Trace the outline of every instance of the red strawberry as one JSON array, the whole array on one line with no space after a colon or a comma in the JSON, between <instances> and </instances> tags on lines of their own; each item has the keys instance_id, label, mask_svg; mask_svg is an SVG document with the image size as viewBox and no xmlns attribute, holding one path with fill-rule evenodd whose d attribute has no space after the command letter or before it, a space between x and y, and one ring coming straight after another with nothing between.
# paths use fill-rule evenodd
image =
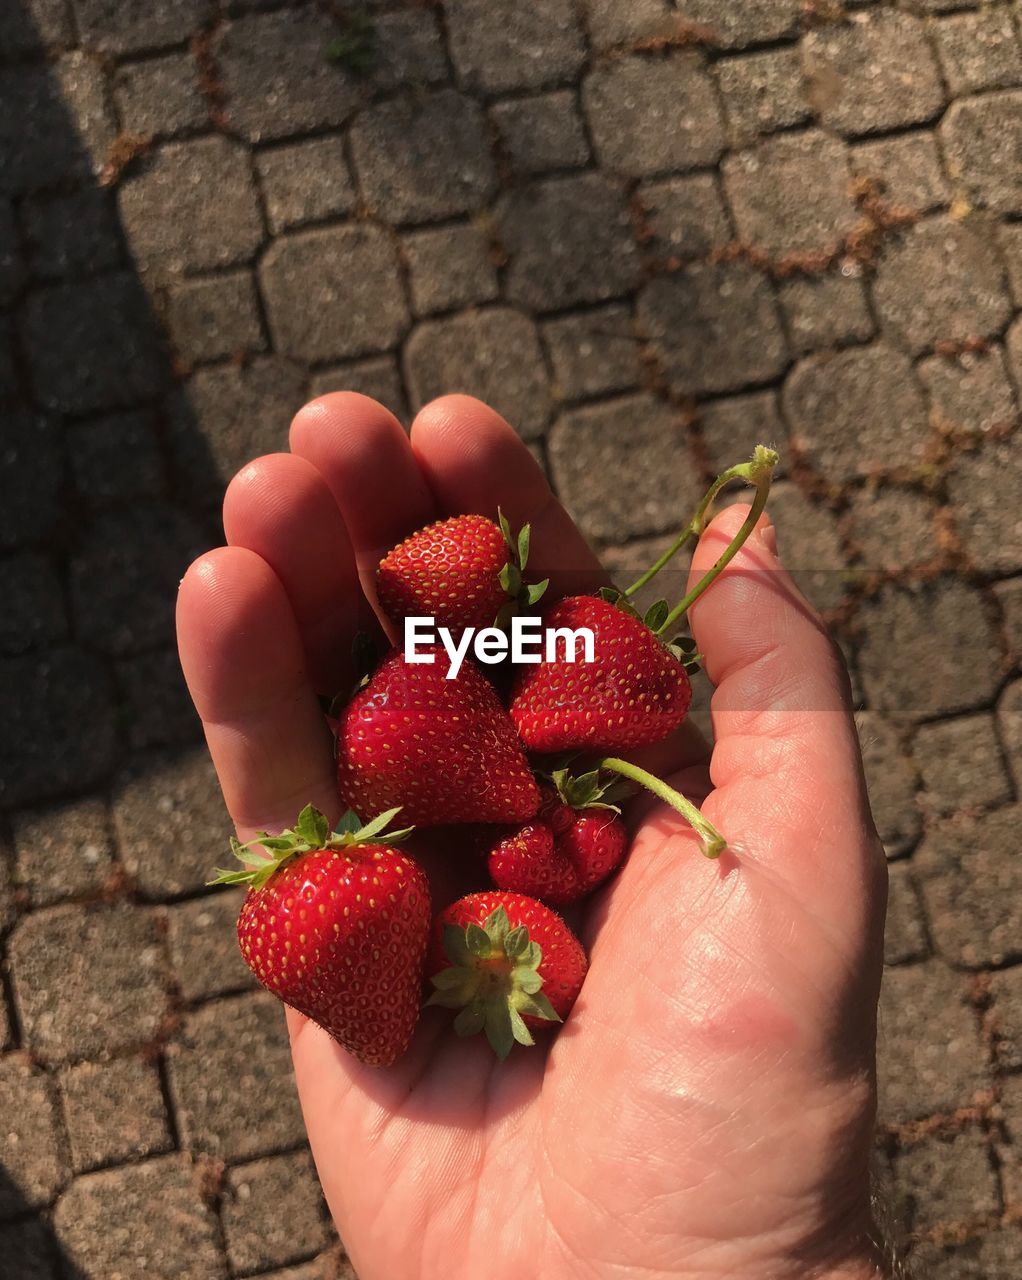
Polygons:
<instances>
[{"instance_id":1,"label":"red strawberry","mask_svg":"<svg viewBox=\"0 0 1022 1280\"><path fill-rule=\"evenodd\" d=\"M506 1057L515 1041L526 1046L534 1043L530 1030L543 1029L567 1017L579 993L589 964L580 942L559 916L536 900L520 894L497 891L468 894L436 916L426 967L436 989L427 1003L460 1010L453 1024L458 1035L469 1036L484 1029L490 1044L501 1060Z\"/></svg>"},{"instance_id":2,"label":"red strawberry","mask_svg":"<svg viewBox=\"0 0 1022 1280\"><path fill-rule=\"evenodd\" d=\"M489 851L488 866L491 879L498 888L527 894L560 906L580 899L601 884L620 864L627 848L627 834L614 806L602 800L605 789L599 786L596 772L573 780L564 770L554 775L557 786L541 785L543 799L538 817L497 840Z\"/></svg>"},{"instance_id":3,"label":"red strawberry","mask_svg":"<svg viewBox=\"0 0 1022 1280\"><path fill-rule=\"evenodd\" d=\"M684 720L691 702L691 683L683 662L636 615L601 597L575 596L560 601L544 613L545 627L590 628L594 637L594 662L566 662L560 654L555 661L522 666L517 673L509 713L527 749L544 753L582 749L596 751L625 750L663 740Z\"/></svg>"},{"instance_id":4,"label":"red strawberry","mask_svg":"<svg viewBox=\"0 0 1022 1280\"><path fill-rule=\"evenodd\" d=\"M520 599L529 605L539 599L546 584L524 587L521 576L528 558L529 528L525 525L516 541L502 515L499 525L484 516L471 514L440 521L416 532L388 553L377 570L377 589L380 602L389 619L397 626L410 616L431 617L437 627L448 627L456 640L464 629L492 627L510 601Z\"/></svg>"},{"instance_id":5,"label":"red strawberry","mask_svg":"<svg viewBox=\"0 0 1022 1280\"><path fill-rule=\"evenodd\" d=\"M382 814L364 827L350 811L333 834L322 813L307 805L292 829L272 838L265 833L246 846L233 839L231 848L248 869L220 872L214 883L246 883L251 886L238 918L238 937L244 959L264 987L327 1030L343 1047L367 1065L387 1066L406 1050L419 1016L423 958L429 937L430 895L425 875L412 859L391 846L409 831L385 832L397 810Z\"/></svg>"},{"instance_id":6,"label":"red strawberry","mask_svg":"<svg viewBox=\"0 0 1022 1280\"><path fill-rule=\"evenodd\" d=\"M407 664L400 652L393 651L340 714L337 736L338 787L342 801L359 812L375 812L399 805L404 819L419 826L523 821L537 813L540 795L511 721L490 684L473 665L465 662L455 679L447 679L448 659L442 648L423 649L434 656L433 664Z\"/></svg>"}]
</instances>

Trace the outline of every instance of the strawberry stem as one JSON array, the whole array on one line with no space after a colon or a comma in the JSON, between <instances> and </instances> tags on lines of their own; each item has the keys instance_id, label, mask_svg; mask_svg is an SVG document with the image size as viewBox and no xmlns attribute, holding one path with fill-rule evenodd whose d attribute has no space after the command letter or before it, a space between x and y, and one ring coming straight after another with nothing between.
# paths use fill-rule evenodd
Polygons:
<instances>
[{"instance_id":1,"label":"strawberry stem","mask_svg":"<svg viewBox=\"0 0 1022 1280\"><path fill-rule=\"evenodd\" d=\"M703 816L694 804L654 775L627 761L608 756L600 761L599 767L614 772L643 786L682 815L701 838L703 855L712 859L717 859L727 846L727 842L708 819Z\"/></svg>"},{"instance_id":2,"label":"strawberry stem","mask_svg":"<svg viewBox=\"0 0 1022 1280\"><path fill-rule=\"evenodd\" d=\"M671 611L654 633L661 637L673 628L696 600L703 594L735 556L751 534L765 508L770 489L773 471L779 460L777 452L758 445L750 462L731 471L742 471L744 477L755 486L756 492L749 514L724 551L712 567Z\"/></svg>"},{"instance_id":3,"label":"strawberry stem","mask_svg":"<svg viewBox=\"0 0 1022 1280\"><path fill-rule=\"evenodd\" d=\"M768 469L768 477L779 460L776 452L759 444L755 450L750 461L732 466L718 476L704 495L688 523L670 546L645 573L623 592L624 597L629 598L652 580L659 572L691 539L700 535L704 529L709 508L722 489L737 479L757 486L764 467Z\"/></svg>"}]
</instances>

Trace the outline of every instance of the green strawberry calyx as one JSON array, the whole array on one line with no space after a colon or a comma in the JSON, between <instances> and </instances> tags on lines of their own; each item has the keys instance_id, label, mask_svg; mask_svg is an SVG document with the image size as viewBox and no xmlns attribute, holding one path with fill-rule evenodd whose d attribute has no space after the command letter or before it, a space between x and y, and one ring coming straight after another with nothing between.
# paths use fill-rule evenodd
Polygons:
<instances>
[{"instance_id":1,"label":"green strawberry calyx","mask_svg":"<svg viewBox=\"0 0 1022 1280\"><path fill-rule=\"evenodd\" d=\"M581 774L572 774L568 767L554 768L547 776L557 791L561 799L566 805L575 810L600 809L620 813L620 803L634 794L635 788L631 786L619 775L605 781L598 767Z\"/></svg>"},{"instance_id":2,"label":"green strawberry calyx","mask_svg":"<svg viewBox=\"0 0 1022 1280\"><path fill-rule=\"evenodd\" d=\"M458 1036L467 1037L484 1031L491 1047L502 1061L516 1042L530 1047L535 1043L522 1014L553 1022L562 1021L542 991L543 979L539 971L543 951L522 925L512 928L506 909L499 905L482 924L471 923L464 927L449 925L444 927L443 944L450 966L431 977L435 989L425 1004L459 1010L453 1025Z\"/></svg>"},{"instance_id":3,"label":"green strawberry calyx","mask_svg":"<svg viewBox=\"0 0 1022 1280\"><path fill-rule=\"evenodd\" d=\"M525 523L515 538L503 511L498 507L498 523L508 549L509 558L499 573L499 581L509 600L500 610L494 625L505 626L517 608L531 608L543 597L549 584L549 577L537 583L526 583L523 576L529 560L531 526Z\"/></svg>"},{"instance_id":4,"label":"green strawberry calyx","mask_svg":"<svg viewBox=\"0 0 1022 1280\"><path fill-rule=\"evenodd\" d=\"M414 828L387 831L388 827L399 811L399 807L391 808L365 824L353 810L347 810L333 832L325 815L309 803L302 809L293 827L274 835L261 831L250 841L243 843L233 836L230 842L231 851L242 865L240 869L227 870L219 868L209 884L247 884L256 889L260 888L287 862L306 853L323 850L344 850L358 845L385 843L390 846L406 838Z\"/></svg>"}]
</instances>

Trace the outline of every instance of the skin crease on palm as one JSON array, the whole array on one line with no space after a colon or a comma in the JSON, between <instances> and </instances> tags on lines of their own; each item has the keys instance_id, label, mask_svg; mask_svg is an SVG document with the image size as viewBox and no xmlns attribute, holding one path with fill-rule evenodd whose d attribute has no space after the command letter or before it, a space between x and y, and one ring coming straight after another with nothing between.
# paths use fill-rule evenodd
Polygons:
<instances>
[{"instance_id":1,"label":"skin crease on palm","mask_svg":"<svg viewBox=\"0 0 1022 1280\"><path fill-rule=\"evenodd\" d=\"M499 1064L483 1040L458 1041L445 1010L426 1010L409 1053L386 1071L361 1067L315 1025L289 1013L295 1071L309 1136L328 1202L361 1280L650 1279L654 1277L853 1280L879 1274L870 1243L868 1168L874 1109L875 1014L886 889L884 858L869 814L843 667L815 615L777 562L774 531L764 519L736 559L691 611L690 623L713 685L714 754L690 729L644 758L698 802L731 843L720 862L707 861L681 819L665 807L637 800L628 815L635 839L626 867L576 917L592 966L572 1015L556 1036ZM408 436L385 409L360 395L339 392L306 405L291 424L290 453L266 456L241 469L224 498L227 545L200 557L182 582L177 613L182 661L238 835L281 829L310 801L337 818L331 744L315 694L348 686L351 636L373 613L355 604L382 554L414 529L448 514L504 510L515 527L530 519L536 576L551 572L553 593L593 588L598 565L513 430L481 402L453 395L424 408ZM737 505L718 516L697 545L692 573L708 569L748 510ZM436 907L457 896L457 861L435 847L429 862ZM270 1081L255 1106L274 1106Z\"/></svg>"}]
</instances>

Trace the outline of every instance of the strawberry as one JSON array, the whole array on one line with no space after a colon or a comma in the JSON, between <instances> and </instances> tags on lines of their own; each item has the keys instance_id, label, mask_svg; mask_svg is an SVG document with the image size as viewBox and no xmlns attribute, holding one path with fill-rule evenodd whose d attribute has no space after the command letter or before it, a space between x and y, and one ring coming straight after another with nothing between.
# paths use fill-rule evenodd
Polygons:
<instances>
[{"instance_id":1,"label":"strawberry","mask_svg":"<svg viewBox=\"0 0 1022 1280\"><path fill-rule=\"evenodd\" d=\"M247 883L250 887L238 919L238 937L244 959L261 984L287 1004L315 1021L361 1062L376 1066L390 1065L405 1051L416 1026L420 1005L423 961L430 929L430 895L425 875L413 860L393 847L409 831L385 831L398 810L386 811L364 826L350 810L332 834L324 814L307 805L292 828L275 837L262 833L246 845L232 839L234 855L247 866L244 870L220 871L213 883Z\"/></svg>"},{"instance_id":2,"label":"strawberry","mask_svg":"<svg viewBox=\"0 0 1022 1280\"><path fill-rule=\"evenodd\" d=\"M515 601L531 606L541 597L547 582L526 586L522 579L529 552L529 527L525 525L515 540L505 519L499 512L500 525L481 515L461 515L435 523L415 533L389 552L377 570L377 589L380 603L391 622L398 626L409 616L433 618L437 628L447 627L456 640L466 628L480 629L494 626L500 616L506 616Z\"/></svg>"},{"instance_id":3,"label":"strawberry","mask_svg":"<svg viewBox=\"0 0 1022 1280\"><path fill-rule=\"evenodd\" d=\"M591 892L620 865L627 847L627 834L616 807L605 799L608 789L598 783L598 770L574 779L563 769L553 775L555 785L541 784L542 804L537 818L498 839L489 850L488 867L491 878L499 888L528 894L556 906L573 902Z\"/></svg>"},{"instance_id":4,"label":"strawberry","mask_svg":"<svg viewBox=\"0 0 1022 1280\"><path fill-rule=\"evenodd\" d=\"M595 751L625 750L663 740L683 722L691 702L691 684L683 659L669 649L637 615L602 597L577 596L564 599L544 611L544 627L590 628L594 637L593 661L566 662L559 652L555 660L522 666L516 674L509 713L527 749L545 754L580 749Z\"/></svg>"},{"instance_id":5,"label":"strawberry","mask_svg":"<svg viewBox=\"0 0 1022 1280\"><path fill-rule=\"evenodd\" d=\"M514 1043L533 1045L532 1030L548 1028L568 1015L580 991L589 964L581 944L560 917L537 900L521 894L497 891L468 894L441 912L435 920L426 968L436 990L426 1003L459 1010L453 1026L458 1035L468 1036L484 1030L491 1046L501 1059L506 1058Z\"/></svg>"},{"instance_id":6,"label":"strawberry","mask_svg":"<svg viewBox=\"0 0 1022 1280\"><path fill-rule=\"evenodd\" d=\"M467 662L454 679L446 679L447 661L442 648L432 648L433 664L407 663L399 651L392 652L339 716L337 735L338 786L342 801L359 812L374 812L400 805L404 819L419 826L465 823L522 822L537 813L540 795L511 721L493 689L477 669Z\"/></svg>"}]
</instances>

